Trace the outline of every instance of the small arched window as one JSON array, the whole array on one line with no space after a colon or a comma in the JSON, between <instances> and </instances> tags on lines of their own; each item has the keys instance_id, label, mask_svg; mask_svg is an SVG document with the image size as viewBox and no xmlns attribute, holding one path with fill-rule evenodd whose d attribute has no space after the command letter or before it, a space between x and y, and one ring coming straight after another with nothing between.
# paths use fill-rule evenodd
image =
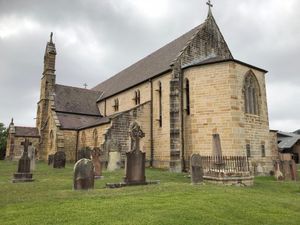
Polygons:
<instances>
[{"instance_id":1,"label":"small arched window","mask_svg":"<svg viewBox=\"0 0 300 225\"><path fill-rule=\"evenodd\" d=\"M84 130L81 135L81 146L84 147L86 146L86 135Z\"/></svg>"},{"instance_id":2,"label":"small arched window","mask_svg":"<svg viewBox=\"0 0 300 225\"><path fill-rule=\"evenodd\" d=\"M187 115L190 115L190 88L189 81L187 78L185 81L185 91L186 105L186 109Z\"/></svg>"},{"instance_id":3,"label":"small arched window","mask_svg":"<svg viewBox=\"0 0 300 225\"><path fill-rule=\"evenodd\" d=\"M158 92L158 101L159 115L158 114L159 118L157 119L159 123L159 127L162 127L162 85L160 81L158 83L158 89L155 90Z\"/></svg>"},{"instance_id":4,"label":"small arched window","mask_svg":"<svg viewBox=\"0 0 300 225\"><path fill-rule=\"evenodd\" d=\"M245 113L257 115L259 115L259 104L260 90L258 82L253 72L251 71L249 71L246 75L244 85L244 95L245 109Z\"/></svg>"},{"instance_id":5,"label":"small arched window","mask_svg":"<svg viewBox=\"0 0 300 225\"><path fill-rule=\"evenodd\" d=\"M140 103L140 90L138 90L134 92L134 98L133 98L135 105L139 105Z\"/></svg>"},{"instance_id":6,"label":"small arched window","mask_svg":"<svg viewBox=\"0 0 300 225\"><path fill-rule=\"evenodd\" d=\"M97 147L98 143L98 134L97 129L94 129L93 133L94 147Z\"/></svg>"},{"instance_id":7,"label":"small arched window","mask_svg":"<svg viewBox=\"0 0 300 225\"><path fill-rule=\"evenodd\" d=\"M52 148L54 143L54 139L53 130L51 130L49 135L50 147L51 148Z\"/></svg>"},{"instance_id":8,"label":"small arched window","mask_svg":"<svg viewBox=\"0 0 300 225\"><path fill-rule=\"evenodd\" d=\"M119 100L117 97L115 100L114 98L114 103L113 107L115 112L119 111Z\"/></svg>"}]
</instances>

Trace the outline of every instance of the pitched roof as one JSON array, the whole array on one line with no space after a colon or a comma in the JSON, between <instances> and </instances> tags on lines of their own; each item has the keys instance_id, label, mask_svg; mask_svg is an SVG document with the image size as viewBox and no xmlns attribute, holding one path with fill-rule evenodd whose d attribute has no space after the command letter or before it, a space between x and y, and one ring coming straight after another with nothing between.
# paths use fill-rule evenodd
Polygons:
<instances>
[{"instance_id":1,"label":"pitched roof","mask_svg":"<svg viewBox=\"0 0 300 225\"><path fill-rule=\"evenodd\" d=\"M278 141L280 141L278 145L279 148L282 149L290 148L294 146L300 139L300 135L293 133L278 131Z\"/></svg>"},{"instance_id":2,"label":"pitched roof","mask_svg":"<svg viewBox=\"0 0 300 225\"><path fill-rule=\"evenodd\" d=\"M38 129L34 127L25 127L15 126L15 136L26 137L39 137Z\"/></svg>"},{"instance_id":3,"label":"pitched roof","mask_svg":"<svg viewBox=\"0 0 300 225\"><path fill-rule=\"evenodd\" d=\"M95 115L100 116L100 113L96 103L98 98L99 98L103 92L86 89L56 84L55 87L55 110L59 112L63 112L79 114L90 115Z\"/></svg>"},{"instance_id":4,"label":"pitched roof","mask_svg":"<svg viewBox=\"0 0 300 225\"><path fill-rule=\"evenodd\" d=\"M170 70L170 65L176 58L187 43L193 36L204 24L201 24L185 34L168 44L151 54L129 67L107 80L99 84L91 90L103 91L103 95L102 98L105 98L117 93L128 88L136 85L155 76Z\"/></svg>"},{"instance_id":5,"label":"pitched roof","mask_svg":"<svg viewBox=\"0 0 300 225\"><path fill-rule=\"evenodd\" d=\"M91 126L104 124L110 122L109 118L105 117L96 116L82 115L73 114L65 113L58 112L57 115L61 125L61 129L77 130L85 127L89 127Z\"/></svg>"},{"instance_id":6,"label":"pitched roof","mask_svg":"<svg viewBox=\"0 0 300 225\"><path fill-rule=\"evenodd\" d=\"M199 52L198 54L198 58L193 60L190 65L195 64L201 65L206 61L210 63L222 61L226 59L234 59L219 29L210 10L208 16L204 23L196 27L190 31L173 41L151 54L107 80L94 87L93 90L103 91L102 99L112 96L125 90L171 70L171 66L185 50L197 35L198 35L201 44L195 43L198 47ZM209 57L207 54L199 48L205 48L207 42L212 53ZM214 52L215 49L218 52Z\"/></svg>"}]
</instances>

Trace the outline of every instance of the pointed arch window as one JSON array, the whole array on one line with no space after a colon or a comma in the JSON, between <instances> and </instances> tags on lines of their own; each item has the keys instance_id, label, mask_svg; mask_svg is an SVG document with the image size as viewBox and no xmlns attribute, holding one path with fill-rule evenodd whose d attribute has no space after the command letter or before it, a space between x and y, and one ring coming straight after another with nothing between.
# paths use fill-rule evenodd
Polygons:
<instances>
[{"instance_id":1,"label":"pointed arch window","mask_svg":"<svg viewBox=\"0 0 300 225\"><path fill-rule=\"evenodd\" d=\"M156 90L158 94L158 100L159 116L158 114L159 118L157 120L159 123L159 127L162 127L162 85L160 81L158 83L158 89Z\"/></svg>"},{"instance_id":2,"label":"pointed arch window","mask_svg":"<svg viewBox=\"0 0 300 225\"><path fill-rule=\"evenodd\" d=\"M244 85L244 95L245 109L245 113L257 115L259 115L259 104L260 90L258 82L253 72L251 71L249 71L246 75Z\"/></svg>"},{"instance_id":3,"label":"pointed arch window","mask_svg":"<svg viewBox=\"0 0 300 225\"><path fill-rule=\"evenodd\" d=\"M115 112L119 111L119 100L117 97L115 100L114 98L114 103L113 107Z\"/></svg>"},{"instance_id":4,"label":"pointed arch window","mask_svg":"<svg viewBox=\"0 0 300 225\"><path fill-rule=\"evenodd\" d=\"M186 100L185 98L186 106L186 111L187 115L190 115L190 89L189 80L187 79L185 79L185 96Z\"/></svg>"},{"instance_id":5,"label":"pointed arch window","mask_svg":"<svg viewBox=\"0 0 300 225\"><path fill-rule=\"evenodd\" d=\"M133 101L134 99L135 105L139 105L140 103L140 90L136 90L138 91L135 91Z\"/></svg>"},{"instance_id":6,"label":"pointed arch window","mask_svg":"<svg viewBox=\"0 0 300 225\"><path fill-rule=\"evenodd\" d=\"M82 147L85 147L86 145L86 135L84 130L81 135L81 139Z\"/></svg>"},{"instance_id":7,"label":"pointed arch window","mask_svg":"<svg viewBox=\"0 0 300 225\"><path fill-rule=\"evenodd\" d=\"M98 143L98 134L97 129L94 129L93 133L94 147L97 147Z\"/></svg>"},{"instance_id":8,"label":"pointed arch window","mask_svg":"<svg viewBox=\"0 0 300 225\"><path fill-rule=\"evenodd\" d=\"M54 143L54 139L53 130L51 130L49 135L50 147L51 148L52 148Z\"/></svg>"}]
</instances>

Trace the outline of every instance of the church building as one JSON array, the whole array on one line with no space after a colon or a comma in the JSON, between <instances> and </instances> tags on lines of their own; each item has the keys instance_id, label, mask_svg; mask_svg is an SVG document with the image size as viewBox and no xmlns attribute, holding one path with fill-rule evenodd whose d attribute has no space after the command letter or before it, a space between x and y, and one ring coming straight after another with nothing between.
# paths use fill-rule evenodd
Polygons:
<instances>
[{"instance_id":1,"label":"church building","mask_svg":"<svg viewBox=\"0 0 300 225\"><path fill-rule=\"evenodd\" d=\"M253 167L259 165L262 172L269 173L272 167L272 159L274 155L272 139L269 128L265 78L267 71L240 61L234 58L214 18L209 5L208 15L204 22L173 41L103 82L90 89L80 88L57 84L55 67L57 51L51 35L50 40L47 44L44 57L44 69L41 80L40 97L37 106L37 116L36 127L38 135L35 145L39 159L47 160L49 154L53 154L58 151L65 151L68 161L75 161L79 150L88 147L92 149L96 147L104 148L108 151L107 142L114 143L114 147L120 150L123 162L125 158L125 153L130 150L130 138L128 132L131 122L137 122L145 134L141 144L142 151L146 152L147 165L157 168L165 168L175 172L185 171L189 169L189 162L191 154L196 153L205 156L215 155L215 140L220 143L222 155L227 156L247 156L251 162ZM7 156L15 152L8 145Z\"/></svg>"}]
</instances>

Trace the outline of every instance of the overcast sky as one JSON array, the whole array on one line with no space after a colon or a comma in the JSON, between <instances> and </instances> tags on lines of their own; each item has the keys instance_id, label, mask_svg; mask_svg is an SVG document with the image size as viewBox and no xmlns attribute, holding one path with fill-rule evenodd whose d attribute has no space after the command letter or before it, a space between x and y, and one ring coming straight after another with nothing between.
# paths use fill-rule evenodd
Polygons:
<instances>
[{"instance_id":1,"label":"overcast sky","mask_svg":"<svg viewBox=\"0 0 300 225\"><path fill-rule=\"evenodd\" d=\"M207 14L206 0L42 0L0 0L0 121L7 126L12 116L16 125L35 126L36 104L39 98L40 79L42 75L44 50L51 31L54 32L54 40L57 51L56 67L57 83L73 86L83 87L84 82L91 88L140 59L156 50L204 21ZM300 0L225 0L221 1L213 0L213 14L235 58L245 62L269 70L266 81L270 122L270 128L287 131L293 131L300 128L300 74L297 69L300 58Z\"/></svg>"}]
</instances>

